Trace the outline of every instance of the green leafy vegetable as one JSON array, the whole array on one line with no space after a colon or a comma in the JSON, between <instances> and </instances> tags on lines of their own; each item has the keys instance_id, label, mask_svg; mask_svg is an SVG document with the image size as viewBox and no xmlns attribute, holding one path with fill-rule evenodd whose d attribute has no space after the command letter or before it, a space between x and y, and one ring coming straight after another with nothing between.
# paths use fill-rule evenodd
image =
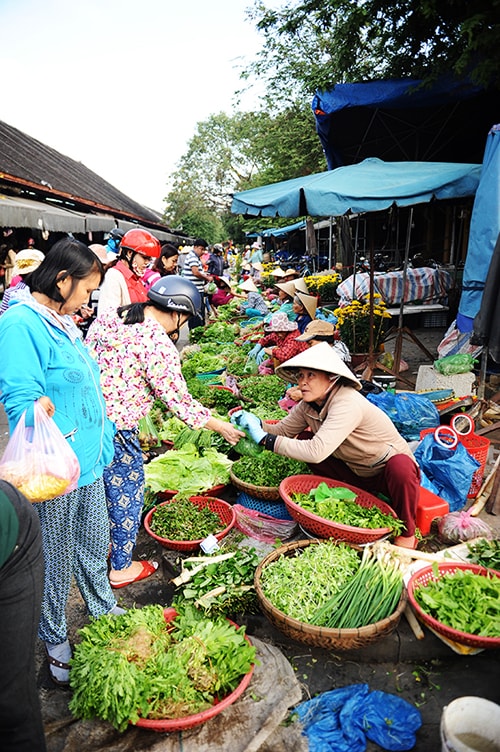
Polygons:
<instances>
[{"instance_id":1,"label":"green leafy vegetable","mask_svg":"<svg viewBox=\"0 0 500 752\"><path fill-rule=\"evenodd\" d=\"M110 722L120 731L141 718L180 718L200 712L212 706L215 700L226 695L236 687L255 660L255 649L244 639L244 629L237 629L225 619L209 619L192 608L186 608L167 629L162 606L150 605L140 609L130 609L121 616L101 616L79 631L81 642L76 645L71 663L70 681L73 693L69 708L75 716L87 719L97 717Z\"/></svg>"},{"instance_id":2,"label":"green leafy vegetable","mask_svg":"<svg viewBox=\"0 0 500 752\"><path fill-rule=\"evenodd\" d=\"M310 472L308 466L302 462L269 452L264 452L257 457L242 457L234 462L232 467L232 471L235 476L243 482L265 487L277 487L283 479L293 475L302 474L306 474Z\"/></svg>"},{"instance_id":3,"label":"green leafy vegetable","mask_svg":"<svg viewBox=\"0 0 500 752\"><path fill-rule=\"evenodd\" d=\"M195 495L201 491L205 491L217 485L229 483L231 462L226 456L209 447L202 457L193 444L186 444L181 449L168 451L154 459L145 466L145 484L153 491L175 490L184 496Z\"/></svg>"},{"instance_id":4,"label":"green leafy vegetable","mask_svg":"<svg viewBox=\"0 0 500 752\"><path fill-rule=\"evenodd\" d=\"M317 610L327 601L353 576L360 566L360 558L356 550L346 544L329 541L310 545L303 549L297 549L291 556L283 555L271 562L262 569L261 586L265 595L277 609L291 617L306 623L319 625L321 623L314 620Z\"/></svg>"},{"instance_id":5,"label":"green leafy vegetable","mask_svg":"<svg viewBox=\"0 0 500 752\"><path fill-rule=\"evenodd\" d=\"M500 540L492 540L482 539L474 543L468 543L467 547L469 551L467 558L474 563L482 566L500 571Z\"/></svg>"},{"instance_id":6,"label":"green leafy vegetable","mask_svg":"<svg viewBox=\"0 0 500 752\"><path fill-rule=\"evenodd\" d=\"M172 540L180 540L187 541L202 540L209 535L218 533L225 527L218 515L207 507L201 507L182 497L172 499L168 503L158 506L151 515L151 530L160 537Z\"/></svg>"},{"instance_id":7,"label":"green leafy vegetable","mask_svg":"<svg viewBox=\"0 0 500 752\"><path fill-rule=\"evenodd\" d=\"M464 633L489 637L500 637L500 577L478 574L468 570L457 569L453 572L447 572L415 590L415 598L424 611L443 624ZM434 574L439 575L437 566Z\"/></svg>"}]
</instances>

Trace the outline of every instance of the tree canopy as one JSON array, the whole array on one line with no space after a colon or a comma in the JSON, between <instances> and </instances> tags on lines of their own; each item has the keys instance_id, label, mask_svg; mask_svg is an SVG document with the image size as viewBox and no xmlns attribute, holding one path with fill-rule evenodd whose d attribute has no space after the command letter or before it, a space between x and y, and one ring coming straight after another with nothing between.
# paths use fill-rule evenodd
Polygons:
<instances>
[{"instance_id":1,"label":"tree canopy","mask_svg":"<svg viewBox=\"0 0 500 752\"><path fill-rule=\"evenodd\" d=\"M247 13L263 37L262 47L243 75L247 79L257 76L267 80L268 96L276 102L291 95L312 97L315 90L329 89L337 83L398 77L422 78L430 82L443 74L452 73L458 77L470 76L473 82L486 88L500 88L500 0L477 0L473 3L463 0L409 0L388 2L376 0L303 0L299 3L290 1L277 8L268 8L262 0L257 0Z\"/></svg>"}]
</instances>

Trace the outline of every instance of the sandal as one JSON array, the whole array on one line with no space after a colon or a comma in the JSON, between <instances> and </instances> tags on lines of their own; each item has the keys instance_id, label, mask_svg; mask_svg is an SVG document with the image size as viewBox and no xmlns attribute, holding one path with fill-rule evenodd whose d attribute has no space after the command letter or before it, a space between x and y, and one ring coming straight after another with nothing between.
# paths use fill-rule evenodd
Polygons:
<instances>
[{"instance_id":1,"label":"sandal","mask_svg":"<svg viewBox=\"0 0 500 752\"><path fill-rule=\"evenodd\" d=\"M54 673L51 668L52 666L54 667L68 672L68 676L69 674L70 668L69 664L59 661L49 654L47 647L45 645L45 650L47 659L49 666L49 670L50 676L53 682L57 685L62 688L69 688L69 680L62 680L56 677Z\"/></svg>"},{"instance_id":2,"label":"sandal","mask_svg":"<svg viewBox=\"0 0 500 752\"><path fill-rule=\"evenodd\" d=\"M125 587L135 582L145 579L153 574L157 571L159 564L155 561L142 561L141 564L141 570L137 576L128 580L122 581L122 582L110 580L110 584L113 589L117 589Z\"/></svg>"}]
</instances>

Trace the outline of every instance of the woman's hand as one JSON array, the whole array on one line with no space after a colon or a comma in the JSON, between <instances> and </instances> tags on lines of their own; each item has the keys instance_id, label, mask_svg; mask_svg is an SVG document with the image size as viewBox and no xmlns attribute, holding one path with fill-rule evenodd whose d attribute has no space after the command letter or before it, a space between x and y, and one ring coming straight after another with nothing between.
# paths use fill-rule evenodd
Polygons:
<instances>
[{"instance_id":1,"label":"woman's hand","mask_svg":"<svg viewBox=\"0 0 500 752\"><path fill-rule=\"evenodd\" d=\"M300 388L296 386L294 386L286 390L286 396L293 400L293 401L298 402L302 399L302 393Z\"/></svg>"},{"instance_id":2,"label":"woman's hand","mask_svg":"<svg viewBox=\"0 0 500 752\"><path fill-rule=\"evenodd\" d=\"M228 422L211 417L204 427L218 432L227 442L233 446L236 445L240 438L245 436L244 432L238 430L235 426Z\"/></svg>"},{"instance_id":3,"label":"woman's hand","mask_svg":"<svg viewBox=\"0 0 500 752\"><path fill-rule=\"evenodd\" d=\"M38 399L38 402L42 408L43 407L49 417L53 417L55 413L55 406L48 396L43 396Z\"/></svg>"}]
</instances>

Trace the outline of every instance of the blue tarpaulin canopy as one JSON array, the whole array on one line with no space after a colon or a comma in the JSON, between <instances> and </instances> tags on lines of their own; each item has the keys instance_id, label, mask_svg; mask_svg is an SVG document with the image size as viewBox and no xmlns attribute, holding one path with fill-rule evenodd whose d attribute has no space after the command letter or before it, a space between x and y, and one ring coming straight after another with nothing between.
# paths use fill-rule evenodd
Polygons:
<instances>
[{"instance_id":1,"label":"blue tarpaulin canopy","mask_svg":"<svg viewBox=\"0 0 500 752\"><path fill-rule=\"evenodd\" d=\"M296 231L300 230L305 229L307 221L303 220L293 224L284 227L267 229L261 232L262 237L278 237L289 234Z\"/></svg>"},{"instance_id":2,"label":"blue tarpaulin canopy","mask_svg":"<svg viewBox=\"0 0 500 752\"><path fill-rule=\"evenodd\" d=\"M482 165L471 164L420 162L387 162L374 158L369 158L358 164L342 167L325 172L268 185L234 194L231 211L237 214L292 217L305 216L340 216L348 212L355 213L378 211L388 208L392 205L405 206L428 202L432 199L450 199L474 195L478 186Z\"/></svg>"},{"instance_id":3,"label":"blue tarpaulin canopy","mask_svg":"<svg viewBox=\"0 0 500 752\"><path fill-rule=\"evenodd\" d=\"M480 308L484 287L493 253L500 231L500 125L495 125L488 134L485 149L480 182L475 197L471 221L467 253L463 276L462 291L457 318L457 326L461 332L472 332L473 321Z\"/></svg>"},{"instance_id":4,"label":"blue tarpaulin canopy","mask_svg":"<svg viewBox=\"0 0 500 752\"><path fill-rule=\"evenodd\" d=\"M330 90L316 92L312 104L318 134L324 150L329 169L359 162L368 157L376 157L389 161L438 161L475 163L481 160L484 134L498 118L498 93L486 92L469 82L448 77L423 87L421 80L406 79L338 84Z\"/></svg>"}]
</instances>

